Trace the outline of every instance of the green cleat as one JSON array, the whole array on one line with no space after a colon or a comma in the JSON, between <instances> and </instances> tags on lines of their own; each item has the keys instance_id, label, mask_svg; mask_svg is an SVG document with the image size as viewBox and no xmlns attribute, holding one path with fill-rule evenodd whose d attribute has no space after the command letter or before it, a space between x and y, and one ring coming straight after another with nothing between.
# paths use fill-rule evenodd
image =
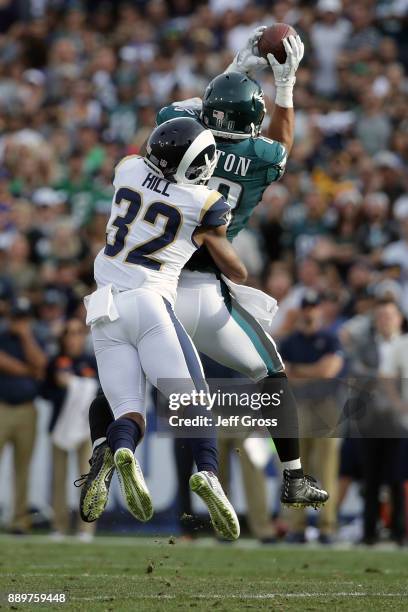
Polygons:
<instances>
[{"instance_id":1,"label":"green cleat","mask_svg":"<svg viewBox=\"0 0 408 612\"><path fill-rule=\"evenodd\" d=\"M114 460L119 480L121 491L129 512L138 520L144 522L150 520L153 514L153 507L151 498L140 467L131 450L127 448L119 448L115 453Z\"/></svg>"},{"instance_id":2,"label":"green cleat","mask_svg":"<svg viewBox=\"0 0 408 612\"><path fill-rule=\"evenodd\" d=\"M240 527L238 519L234 509L224 492L218 479L212 472L202 471L196 473L191 476L189 482L191 490L199 495L208 508L212 524L218 536L228 540L237 540L240 534Z\"/></svg>"},{"instance_id":3,"label":"green cleat","mask_svg":"<svg viewBox=\"0 0 408 612\"><path fill-rule=\"evenodd\" d=\"M90 462L90 470L88 474L85 474L75 481L75 486L82 487L80 499L80 514L83 521L88 522L93 522L101 516L107 504L109 489L114 469L113 454L106 441L94 449Z\"/></svg>"}]
</instances>

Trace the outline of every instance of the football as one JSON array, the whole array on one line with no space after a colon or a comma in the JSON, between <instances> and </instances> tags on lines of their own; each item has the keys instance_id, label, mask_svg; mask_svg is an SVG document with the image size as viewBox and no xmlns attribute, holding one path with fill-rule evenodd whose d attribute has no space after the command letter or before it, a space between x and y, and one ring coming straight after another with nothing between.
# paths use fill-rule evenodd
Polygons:
<instances>
[{"instance_id":1,"label":"football","mask_svg":"<svg viewBox=\"0 0 408 612\"><path fill-rule=\"evenodd\" d=\"M268 53L272 53L278 62L282 64L286 61L286 52L283 43L283 39L291 35L295 35L297 34L293 27L284 23L277 23L265 29L258 43L258 48L260 56L267 58Z\"/></svg>"}]
</instances>

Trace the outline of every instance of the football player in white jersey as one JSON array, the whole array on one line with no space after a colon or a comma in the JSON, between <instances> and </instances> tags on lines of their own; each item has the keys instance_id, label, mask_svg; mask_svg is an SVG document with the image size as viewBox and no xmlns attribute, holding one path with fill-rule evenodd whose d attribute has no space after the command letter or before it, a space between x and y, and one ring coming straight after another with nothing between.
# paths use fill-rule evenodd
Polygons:
<instances>
[{"instance_id":1,"label":"football player in white jersey","mask_svg":"<svg viewBox=\"0 0 408 612\"><path fill-rule=\"evenodd\" d=\"M178 118L167 121L153 131L147 144L145 157L133 156L124 159L116 168L114 182L115 191L110 218L107 227L106 245L95 258L94 273L98 288L87 301L87 322L91 324L92 336L101 384L115 418L107 429L107 442L118 476L123 496L129 510L138 520L148 521L153 513L152 501L134 452L144 434L145 426L144 408L146 379L168 398L171 393L188 393L207 389L200 360L193 343L176 317L173 310L180 271L199 245L205 245L224 274L237 282L245 282L247 271L225 236L231 208L219 193L206 187L205 183L211 176L216 164L216 148L213 133L193 118ZM236 539L239 535L238 519L217 478L217 452L214 438L207 436L190 440L198 472L191 477L190 486L206 502L216 533L228 539ZM100 515L108 496L100 493L106 484L102 481L92 482L91 476L82 493L81 510L89 520ZM206 406L199 408L205 416Z\"/></svg>"}]
</instances>

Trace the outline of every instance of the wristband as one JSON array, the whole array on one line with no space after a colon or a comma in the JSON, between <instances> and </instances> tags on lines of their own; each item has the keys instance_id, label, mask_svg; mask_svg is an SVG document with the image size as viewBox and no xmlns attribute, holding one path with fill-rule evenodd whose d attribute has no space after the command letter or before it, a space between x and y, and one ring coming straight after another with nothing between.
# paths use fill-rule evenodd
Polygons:
<instances>
[{"instance_id":1,"label":"wristband","mask_svg":"<svg viewBox=\"0 0 408 612\"><path fill-rule=\"evenodd\" d=\"M293 108L293 85L277 85L276 90L275 103L280 106L284 108Z\"/></svg>"}]
</instances>

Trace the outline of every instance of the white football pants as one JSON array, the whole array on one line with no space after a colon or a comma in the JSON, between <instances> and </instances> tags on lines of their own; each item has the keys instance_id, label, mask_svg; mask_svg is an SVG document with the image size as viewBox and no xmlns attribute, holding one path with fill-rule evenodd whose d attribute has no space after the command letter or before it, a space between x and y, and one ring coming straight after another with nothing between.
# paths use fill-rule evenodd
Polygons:
<instances>
[{"instance_id":1,"label":"white football pants","mask_svg":"<svg viewBox=\"0 0 408 612\"><path fill-rule=\"evenodd\" d=\"M283 363L273 340L263 329L259 323L230 296L227 286L212 273L183 271L179 281L175 309L177 316L192 339L197 349L217 362L239 372L255 382L284 370Z\"/></svg>"},{"instance_id":2,"label":"white football pants","mask_svg":"<svg viewBox=\"0 0 408 612\"><path fill-rule=\"evenodd\" d=\"M158 294L146 289L139 288L114 295L115 304L120 316L115 322L101 321L92 326L92 336L101 385L116 419L129 412L138 412L144 415L146 378L167 397L173 393L189 393L193 390L206 389L204 374L199 356L190 338L175 315L170 303Z\"/></svg>"}]
</instances>

